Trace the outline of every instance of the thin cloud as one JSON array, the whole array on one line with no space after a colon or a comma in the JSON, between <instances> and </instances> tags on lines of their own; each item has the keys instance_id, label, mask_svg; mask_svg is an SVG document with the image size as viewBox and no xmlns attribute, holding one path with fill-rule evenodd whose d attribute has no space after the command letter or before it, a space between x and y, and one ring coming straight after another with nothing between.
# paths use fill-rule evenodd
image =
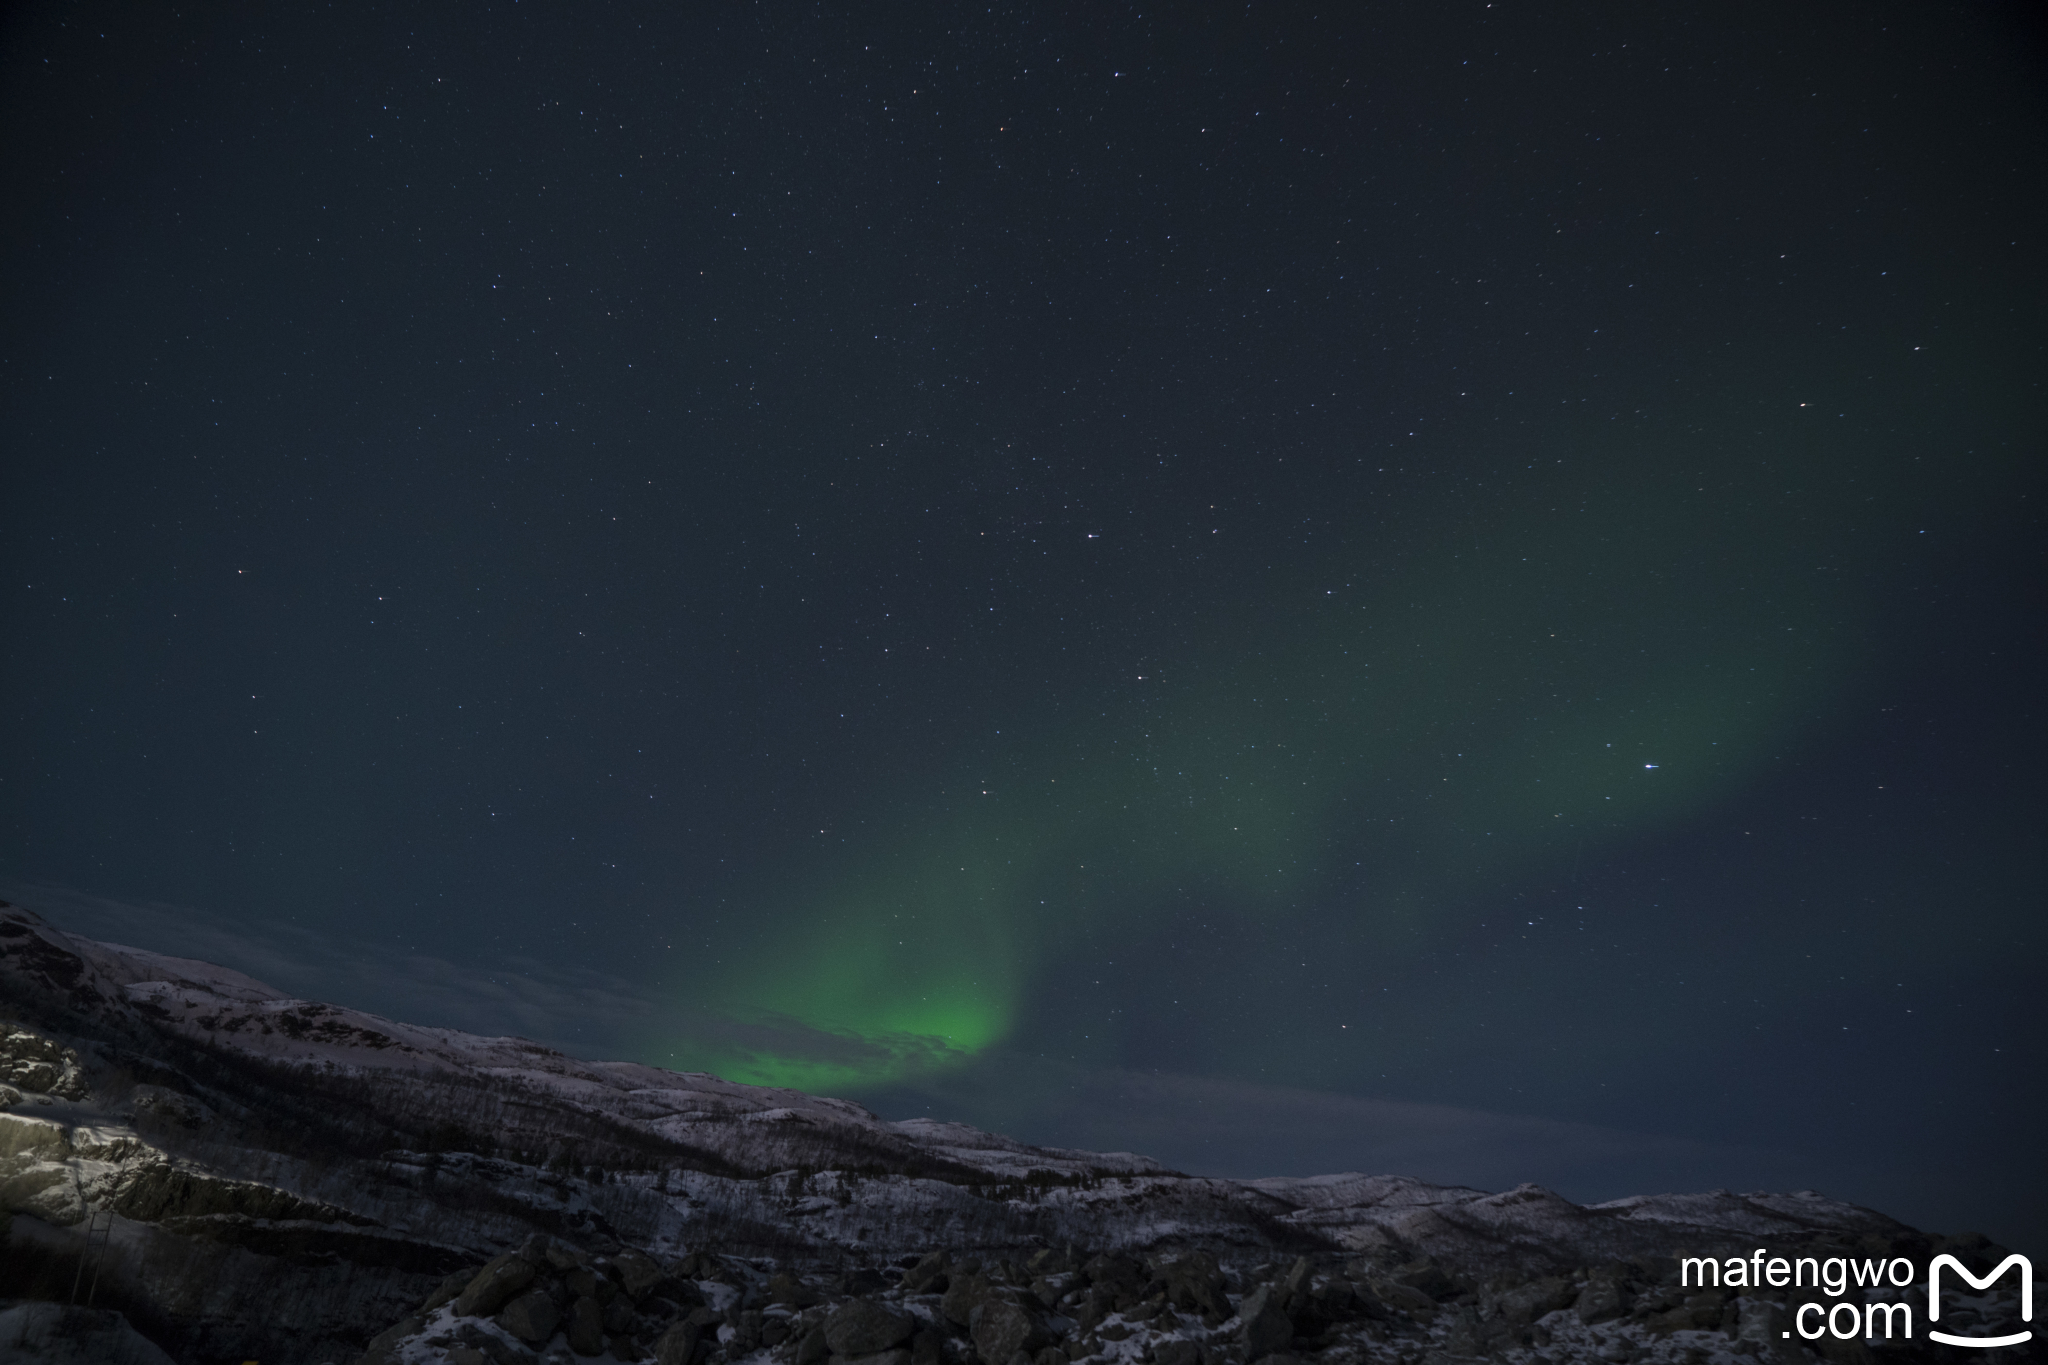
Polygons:
<instances>
[{"instance_id":1,"label":"thin cloud","mask_svg":"<svg viewBox=\"0 0 2048 1365\"><path fill-rule=\"evenodd\" d=\"M0 883L0 897L30 909L67 934L226 966L294 996L347 1006L405 1022L493 1036L519 1036L581 1056L617 1056L630 1037L645 1030L664 1008L636 984L610 974L513 957L489 967L464 965L436 956L339 940L285 921L254 931L204 911L157 902L120 901L50 885Z\"/></svg>"}]
</instances>

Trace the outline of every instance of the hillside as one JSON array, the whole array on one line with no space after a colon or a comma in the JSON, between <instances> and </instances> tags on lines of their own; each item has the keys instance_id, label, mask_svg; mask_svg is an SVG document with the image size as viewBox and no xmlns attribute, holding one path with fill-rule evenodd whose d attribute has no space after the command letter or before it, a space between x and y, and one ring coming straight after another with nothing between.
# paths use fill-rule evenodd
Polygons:
<instances>
[{"instance_id":1,"label":"hillside","mask_svg":"<svg viewBox=\"0 0 2048 1365\"><path fill-rule=\"evenodd\" d=\"M1807 1359L1781 1332L1791 1301L1675 1289L1675 1256L1812 1248L1815 1254L1928 1258L1944 1249L1990 1265L1982 1239L1934 1239L1874 1212L1807 1193L1660 1195L1581 1207L1532 1185L1497 1194L1375 1174L1239 1181L1181 1174L1139 1155L1033 1147L954 1123L885 1120L853 1103L627 1063L587 1062L532 1043L415 1026L283 994L227 968L68 936L23 908L0 904L0 1205L11 1217L0 1280L14 1300L67 1299L89 1229L108 1230L94 1297L175 1359L525 1361L552 1356L723 1365L759 1354L794 1365L877 1356L876 1365L1055 1365L1050 1358L1213 1365L1291 1354L1343 1362L1451 1358ZM22 1351L49 1334L18 1306L0 1321ZM1976 1310L2010 1317L2009 1297L1990 1296Z\"/></svg>"}]
</instances>

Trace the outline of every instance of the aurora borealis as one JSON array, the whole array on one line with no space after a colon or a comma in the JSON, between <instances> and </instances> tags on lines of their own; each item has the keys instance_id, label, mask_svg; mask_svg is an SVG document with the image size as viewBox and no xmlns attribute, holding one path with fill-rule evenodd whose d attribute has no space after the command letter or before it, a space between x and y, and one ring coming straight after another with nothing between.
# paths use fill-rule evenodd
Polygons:
<instances>
[{"instance_id":1,"label":"aurora borealis","mask_svg":"<svg viewBox=\"0 0 2048 1365\"><path fill-rule=\"evenodd\" d=\"M1414 16L999 9L924 19L845 8L708 23L654 8L194 19L119 9L23 12L6 39L10 183L29 187L8 226L6 597L0 892L79 932L225 960L290 989L400 1016L805 1090L1233 1175L1371 1168L1490 1186L1535 1179L1582 1200L1664 1188L1813 1187L1931 1225L2048 1236L2048 1188L2039 1171L2040 759L2042 51L2019 11L1925 7L1637 12L1477 5Z\"/></svg>"}]
</instances>

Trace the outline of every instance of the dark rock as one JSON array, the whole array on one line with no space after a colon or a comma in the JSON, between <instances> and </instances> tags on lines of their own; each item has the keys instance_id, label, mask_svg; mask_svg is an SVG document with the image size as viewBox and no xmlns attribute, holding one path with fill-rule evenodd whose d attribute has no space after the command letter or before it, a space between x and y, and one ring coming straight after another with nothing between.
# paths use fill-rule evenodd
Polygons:
<instances>
[{"instance_id":1,"label":"dark rock","mask_svg":"<svg viewBox=\"0 0 2048 1365\"><path fill-rule=\"evenodd\" d=\"M906 1315L892 1311L870 1301L854 1300L837 1310L825 1324L824 1330L827 1342L835 1354L847 1357L862 1357L889 1350L908 1341L916 1330L916 1322Z\"/></svg>"},{"instance_id":2,"label":"dark rock","mask_svg":"<svg viewBox=\"0 0 2048 1365\"><path fill-rule=\"evenodd\" d=\"M1294 1337L1294 1325L1282 1308L1280 1301L1285 1291L1283 1286L1262 1285L1244 1298L1239 1310L1242 1325L1240 1335L1247 1359L1256 1360L1285 1347Z\"/></svg>"},{"instance_id":3,"label":"dark rock","mask_svg":"<svg viewBox=\"0 0 2048 1365\"><path fill-rule=\"evenodd\" d=\"M846 1365L911 1365L911 1353L903 1349L893 1349L864 1356L849 1358L836 1356L831 1358L836 1361L844 1361Z\"/></svg>"},{"instance_id":4,"label":"dark rock","mask_svg":"<svg viewBox=\"0 0 2048 1365\"><path fill-rule=\"evenodd\" d=\"M974 1345L984 1365L1008 1365L1012 1356L1020 1351L1031 1352L1051 1342L1037 1318L1019 1304L996 1298L988 1298L974 1309L969 1325Z\"/></svg>"},{"instance_id":5,"label":"dark rock","mask_svg":"<svg viewBox=\"0 0 2048 1365\"><path fill-rule=\"evenodd\" d=\"M1307 1293L1300 1297L1300 1302L1293 1314L1298 1334L1325 1331L1337 1325L1380 1315L1376 1301L1360 1295L1350 1282L1341 1278L1315 1281Z\"/></svg>"},{"instance_id":6,"label":"dark rock","mask_svg":"<svg viewBox=\"0 0 2048 1365\"><path fill-rule=\"evenodd\" d=\"M1426 1318L1434 1315L1437 1310L1437 1303L1425 1293L1408 1285L1392 1280L1382 1280L1374 1283L1372 1287L1376 1295L1391 1307Z\"/></svg>"},{"instance_id":7,"label":"dark rock","mask_svg":"<svg viewBox=\"0 0 2048 1365\"><path fill-rule=\"evenodd\" d=\"M567 1290L574 1297L589 1297L597 1300L601 1306L608 1303L621 1291L608 1275L603 1274L593 1267L586 1266L573 1268L562 1277Z\"/></svg>"},{"instance_id":8,"label":"dark rock","mask_svg":"<svg viewBox=\"0 0 2048 1365\"><path fill-rule=\"evenodd\" d=\"M821 1297L818 1293L787 1272L779 1272L771 1277L766 1286L767 1302L801 1308L816 1304Z\"/></svg>"},{"instance_id":9,"label":"dark rock","mask_svg":"<svg viewBox=\"0 0 2048 1365\"><path fill-rule=\"evenodd\" d=\"M703 1328L689 1317L669 1328L655 1344L655 1357L658 1365L690 1365ZM801 1365L813 1365L805 1360Z\"/></svg>"},{"instance_id":10,"label":"dark rock","mask_svg":"<svg viewBox=\"0 0 2048 1365\"><path fill-rule=\"evenodd\" d=\"M458 1330L457 1335L461 1344L456 1349L468 1348L495 1365L534 1365L538 1358L531 1352L495 1334L486 1332L473 1323L464 1323Z\"/></svg>"},{"instance_id":11,"label":"dark rock","mask_svg":"<svg viewBox=\"0 0 2048 1365\"><path fill-rule=\"evenodd\" d=\"M1560 1277L1545 1277L1503 1292L1495 1302L1497 1312L1516 1326L1524 1326L1554 1311L1570 1306L1576 1297L1572 1285Z\"/></svg>"},{"instance_id":12,"label":"dark rock","mask_svg":"<svg viewBox=\"0 0 2048 1365\"><path fill-rule=\"evenodd\" d=\"M568 1314L565 1332L569 1346L577 1355L594 1356L605 1351L605 1334L602 1307L594 1296L585 1295L575 1298Z\"/></svg>"},{"instance_id":13,"label":"dark rock","mask_svg":"<svg viewBox=\"0 0 2048 1365\"><path fill-rule=\"evenodd\" d=\"M609 1272L626 1295L637 1302L665 1281L671 1278L653 1258L635 1250L626 1249L610 1258Z\"/></svg>"},{"instance_id":14,"label":"dark rock","mask_svg":"<svg viewBox=\"0 0 2048 1365\"><path fill-rule=\"evenodd\" d=\"M937 1333L927 1330L917 1332L912 1339L910 1347L913 1365L940 1365L944 1358L943 1340Z\"/></svg>"},{"instance_id":15,"label":"dark rock","mask_svg":"<svg viewBox=\"0 0 2048 1365\"><path fill-rule=\"evenodd\" d=\"M1129 1258L1104 1253L1088 1261L1082 1268L1082 1273L1092 1284L1109 1286L1122 1292L1134 1294L1144 1283L1146 1277L1142 1265Z\"/></svg>"},{"instance_id":16,"label":"dark rock","mask_svg":"<svg viewBox=\"0 0 2048 1365\"><path fill-rule=\"evenodd\" d=\"M1200 1365L1200 1351L1197 1343L1183 1339L1162 1341L1154 1348L1153 1357L1154 1365Z\"/></svg>"},{"instance_id":17,"label":"dark rock","mask_svg":"<svg viewBox=\"0 0 2048 1365\"><path fill-rule=\"evenodd\" d=\"M1066 1365L1067 1357L1063 1349L1055 1345L1049 1345L1040 1348L1032 1357L1033 1365Z\"/></svg>"},{"instance_id":18,"label":"dark rock","mask_svg":"<svg viewBox=\"0 0 2048 1365\"><path fill-rule=\"evenodd\" d=\"M488 1263L455 1298L456 1312L462 1316L488 1316L495 1313L508 1301L532 1282L536 1272L533 1264L516 1253L507 1253Z\"/></svg>"},{"instance_id":19,"label":"dark rock","mask_svg":"<svg viewBox=\"0 0 2048 1365\"><path fill-rule=\"evenodd\" d=\"M534 1289L510 1301L495 1319L498 1325L519 1339L533 1345L544 1345L554 1334L561 1320L561 1313L551 1298Z\"/></svg>"},{"instance_id":20,"label":"dark rock","mask_svg":"<svg viewBox=\"0 0 2048 1365\"><path fill-rule=\"evenodd\" d=\"M400 1341L417 1333L424 1327L427 1318L422 1314L412 1314L382 1332L371 1340L365 1352L365 1359L384 1360Z\"/></svg>"},{"instance_id":21,"label":"dark rock","mask_svg":"<svg viewBox=\"0 0 2048 1365\"><path fill-rule=\"evenodd\" d=\"M795 1354L795 1365L818 1365L829 1358L832 1353L824 1329L822 1325L812 1328L800 1341ZM665 1359L661 1365L670 1365Z\"/></svg>"},{"instance_id":22,"label":"dark rock","mask_svg":"<svg viewBox=\"0 0 2048 1365\"><path fill-rule=\"evenodd\" d=\"M602 1319L604 1329L608 1334L619 1335L637 1334L642 1324L642 1315L637 1311L629 1298L621 1294L613 1297L610 1302L604 1305Z\"/></svg>"},{"instance_id":23,"label":"dark rock","mask_svg":"<svg viewBox=\"0 0 2048 1365\"><path fill-rule=\"evenodd\" d=\"M1634 1297L1623 1281L1613 1278L1596 1278L1589 1281L1577 1297L1576 1312L1582 1322L1590 1325L1620 1317L1630 1309Z\"/></svg>"},{"instance_id":24,"label":"dark rock","mask_svg":"<svg viewBox=\"0 0 2048 1365\"><path fill-rule=\"evenodd\" d=\"M956 1324L964 1327L969 1326L974 1309L991 1296L994 1288L988 1279L977 1274L961 1273L951 1277L951 1281L940 1302L940 1310L944 1317Z\"/></svg>"},{"instance_id":25,"label":"dark rock","mask_svg":"<svg viewBox=\"0 0 2048 1365\"><path fill-rule=\"evenodd\" d=\"M1439 1266L1426 1258L1398 1267L1389 1278L1393 1281L1418 1290L1439 1303L1454 1297L1460 1292L1459 1285Z\"/></svg>"},{"instance_id":26,"label":"dark rock","mask_svg":"<svg viewBox=\"0 0 2048 1365\"><path fill-rule=\"evenodd\" d=\"M429 1313L454 1300L480 1272L480 1268L471 1267L449 1274L422 1304L420 1312Z\"/></svg>"},{"instance_id":27,"label":"dark rock","mask_svg":"<svg viewBox=\"0 0 2048 1365\"><path fill-rule=\"evenodd\" d=\"M1200 1314L1212 1325L1222 1322L1232 1314L1226 1294L1226 1284L1215 1255L1205 1250L1197 1250L1183 1255L1162 1268L1161 1275L1169 1300L1175 1307Z\"/></svg>"},{"instance_id":28,"label":"dark rock","mask_svg":"<svg viewBox=\"0 0 2048 1365\"><path fill-rule=\"evenodd\" d=\"M1443 1349L1447 1354L1465 1357L1498 1356L1518 1340L1520 1330L1499 1315L1482 1320L1474 1306L1467 1304L1450 1310L1450 1326L1444 1337Z\"/></svg>"},{"instance_id":29,"label":"dark rock","mask_svg":"<svg viewBox=\"0 0 2048 1365\"><path fill-rule=\"evenodd\" d=\"M1056 1249L1044 1248L1032 1254L1026 1261L1026 1269L1033 1274L1039 1276L1048 1276L1066 1272L1073 1268L1067 1256Z\"/></svg>"},{"instance_id":30,"label":"dark rock","mask_svg":"<svg viewBox=\"0 0 2048 1365\"><path fill-rule=\"evenodd\" d=\"M1076 1318L1083 1327L1092 1327L1116 1310L1120 1295L1111 1285L1097 1285L1091 1287Z\"/></svg>"},{"instance_id":31,"label":"dark rock","mask_svg":"<svg viewBox=\"0 0 2048 1365\"><path fill-rule=\"evenodd\" d=\"M547 1263L558 1271L565 1272L590 1264L590 1258L584 1251L559 1239L549 1239L544 1253Z\"/></svg>"},{"instance_id":32,"label":"dark rock","mask_svg":"<svg viewBox=\"0 0 2048 1365\"><path fill-rule=\"evenodd\" d=\"M927 1253L914 1265L902 1273L901 1286L908 1293L944 1292L950 1260L944 1250Z\"/></svg>"}]
</instances>

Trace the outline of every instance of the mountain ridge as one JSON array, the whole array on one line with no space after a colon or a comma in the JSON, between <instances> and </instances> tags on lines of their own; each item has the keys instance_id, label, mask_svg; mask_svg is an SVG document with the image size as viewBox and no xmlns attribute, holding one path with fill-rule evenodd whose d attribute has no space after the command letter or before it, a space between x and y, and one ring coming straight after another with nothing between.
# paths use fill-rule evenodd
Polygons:
<instances>
[{"instance_id":1,"label":"mountain ridge","mask_svg":"<svg viewBox=\"0 0 2048 1365\"><path fill-rule=\"evenodd\" d=\"M69 936L22 907L0 904L0 1207L13 1221L8 1264L76 1265L86 1230L108 1223L107 1291L174 1354L315 1361L354 1358L443 1280L543 1240L591 1254L675 1263L703 1255L845 1277L929 1255L994 1257L999 1265L1068 1245L1137 1258L1212 1256L1228 1284L1260 1262L1369 1266L1361 1276L1426 1262L1449 1284L1529 1283L1603 1264L1635 1263L1646 1276L1677 1254L1746 1254L1755 1243L1898 1249L1923 1256L1940 1242L1878 1213L1810 1193L1649 1195L1582 1207L1532 1184L1497 1193L1364 1173L1238 1180L1183 1174L1140 1155L1033 1146L952 1122L883 1119L853 1102L623 1062L588 1062L529 1041L413 1025L289 995L218 965Z\"/></svg>"}]
</instances>

